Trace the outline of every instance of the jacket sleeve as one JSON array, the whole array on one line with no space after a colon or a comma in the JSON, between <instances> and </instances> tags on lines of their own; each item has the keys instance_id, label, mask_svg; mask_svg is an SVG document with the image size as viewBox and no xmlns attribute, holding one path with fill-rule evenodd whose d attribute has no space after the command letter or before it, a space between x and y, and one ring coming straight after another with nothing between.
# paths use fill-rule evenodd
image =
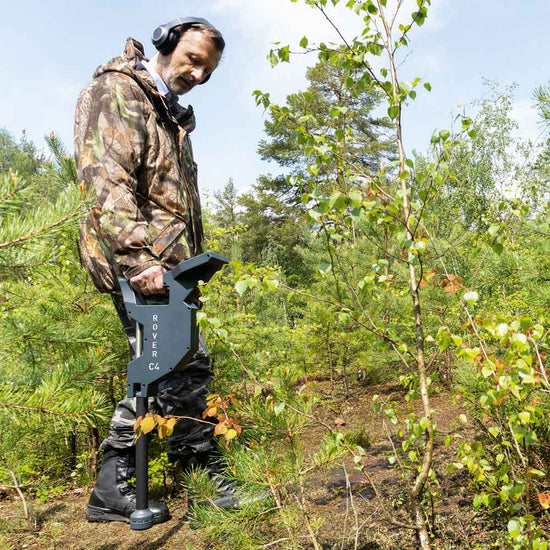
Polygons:
<instances>
[{"instance_id":1,"label":"jacket sleeve","mask_svg":"<svg viewBox=\"0 0 550 550\"><path fill-rule=\"evenodd\" d=\"M144 161L147 132L146 126L149 116L154 116L144 93L132 79L118 73L110 73L95 80L81 95L78 100L75 128L75 151L79 181L84 181L95 203L90 213L93 225L101 242L122 274L128 279L153 265L161 265L160 260L152 252L148 224L139 210L136 196L138 181L137 174Z\"/></svg>"}]
</instances>

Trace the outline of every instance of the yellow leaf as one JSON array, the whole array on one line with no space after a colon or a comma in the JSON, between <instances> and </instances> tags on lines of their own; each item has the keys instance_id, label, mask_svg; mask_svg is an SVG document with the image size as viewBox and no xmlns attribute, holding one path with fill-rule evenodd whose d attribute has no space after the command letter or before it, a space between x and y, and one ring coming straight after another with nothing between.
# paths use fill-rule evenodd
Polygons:
<instances>
[{"instance_id":1,"label":"yellow leaf","mask_svg":"<svg viewBox=\"0 0 550 550\"><path fill-rule=\"evenodd\" d=\"M152 415L148 415L142 420L141 425L141 429L142 433L146 434L152 431L154 428L156 424L154 419Z\"/></svg>"},{"instance_id":2,"label":"yellow leaf","mask_svg":"<svg viewBox=\"0 0 550 550\"><path fill-rule=\"evenodd\" d=\"M159 424L157 430L159 439L162 439L168 435L169 430L166 424Z\"/></svg>"},{"instance_id":3,"label":"yellow leaf","mask_svg":"<svg viewBox=\"0 0 550 550\"><path fill-rule=\"evenodd\" d=\"M225 439L227 440L231 440L237 436L237 432L236 430L231 428L232 429L227 430L227 431L224 435Z\"/></svg>"},{"instance_id":4,"label":"yellow leaf","mask_svg":"<svg viewBox=\"0 0 550 550\"><path fill-rule=\"evenodd\" d=\"M168 419L166 424L168 428L173 429L177 421L177 419L173 417L168 418Z\"/></svg>"},{"instance_id":5,"label":"yellow leaf","mask_svg":"<svg viewBox=\"0 0 550 550\"><path fill-rule=\"evenodd\" d=\"M221 423L217 425L216 426L214 430L214 436L216 436L226 434L226 433L228 430L228 428L226 424L225 423Z\"/></svg>"},{"instance_id":6,"label":"yellow leaf","mask_svg":"<svg viewBox=\"0 0 550 550\"><path fill-rule=\"evenodd\" d=\"M203 414L203 418L209 417L213 417L217 416L218 412L218 408L216 407L209 407Z\"/></svg>"},{"instance_id":7,"label":"yellow leaf","mask_svg":"<svg viewBox=\"0 0 550 550\"><path fill-rule=\"evenodd\" d=\"M176 425L177 419L173 417L171 417L167 420L166 427L167 429L166 436L171 436L173 433L175 425Z\"/></svg>"},{"instance_id":8,"label":"yellow leaf","mask_svg":"<svg viewBox=\"0 0 550 550\"><path fill-rule=\"evenodd\" d=\"M154 418L156 423L160 425L162 425L166 424L167 420L167 419L159 415L156 415L155 413Z\"/></svg>"},{"instance_id":9,"label":"yellow leaf","mask_svg":"<svg viewBox=\"0 0 550 550\"><path fill-rule=\"evenodd\" d=\"M543 509L549 509L550 507L550 493L539 493L538 498L541 505Z\"/></svg>"}]
</instances>

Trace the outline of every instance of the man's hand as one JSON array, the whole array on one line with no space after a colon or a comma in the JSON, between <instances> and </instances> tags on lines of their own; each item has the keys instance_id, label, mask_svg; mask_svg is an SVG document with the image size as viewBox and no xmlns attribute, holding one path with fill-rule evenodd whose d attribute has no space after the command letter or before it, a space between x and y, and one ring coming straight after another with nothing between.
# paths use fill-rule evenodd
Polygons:
<instances>
[{"instance_id":1,"label":"man's hand","mask_svg":"<svg viewBox=\"0 0 550 550\"><path fill-rule=\"evenodd\" d=\"M151 266L129 280L130 283L135 290L144 295L155 294L159 294L163 292L163 275L167 270L161 266Z\"/></svg>"}]
</instances>

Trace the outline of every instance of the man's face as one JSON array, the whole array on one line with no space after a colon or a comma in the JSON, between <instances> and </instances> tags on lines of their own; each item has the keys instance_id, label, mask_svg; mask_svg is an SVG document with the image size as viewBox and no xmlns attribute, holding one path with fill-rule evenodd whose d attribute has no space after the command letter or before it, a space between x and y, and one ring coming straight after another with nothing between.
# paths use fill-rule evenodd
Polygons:
<instances>
[{"instance_id":1,"label":"man's face","mask_svg":"<svg viewBox=\"0 0 550 550\"><path fill-rule=\"evenodd\" d=\"M166 63L163 63L161 76L172 93L179 95L185 94L207 77L217 66L222 55L216 48L212 40L205 34L199 30L190 30L185 32L174 50L166 58Z\"/></svg>"}]
</instances>

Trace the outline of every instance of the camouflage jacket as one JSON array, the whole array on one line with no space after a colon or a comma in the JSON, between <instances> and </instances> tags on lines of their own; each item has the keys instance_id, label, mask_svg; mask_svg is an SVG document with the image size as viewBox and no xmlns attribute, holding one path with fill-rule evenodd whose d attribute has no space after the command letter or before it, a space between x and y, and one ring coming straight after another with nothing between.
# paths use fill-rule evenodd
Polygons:
<instances>
[{"instance_id":1,"label":"camouflage jacket","mask_svg":"<svg viewBox=\"0 0 550 550\"><path fill-rule=\"evenodd\" d=\"M91 212L80 224L80 245L82 259L98 289L104 293L118 289L117 277L122 275L129 279L150 266L161 265L171 270L180 261L201 253L203 235L200 202L197 184L197 170L193 158L189 133L194 127L192 108L186 110L177 105L170 110L164 98L159 93L152 78L140 62L144 57L142 44L129 38L124 53L98 68L91 83L80 94L77 105L75 124L75 154L79 183L87 189L92 200Z\"/></svg>"}]
</instances>

